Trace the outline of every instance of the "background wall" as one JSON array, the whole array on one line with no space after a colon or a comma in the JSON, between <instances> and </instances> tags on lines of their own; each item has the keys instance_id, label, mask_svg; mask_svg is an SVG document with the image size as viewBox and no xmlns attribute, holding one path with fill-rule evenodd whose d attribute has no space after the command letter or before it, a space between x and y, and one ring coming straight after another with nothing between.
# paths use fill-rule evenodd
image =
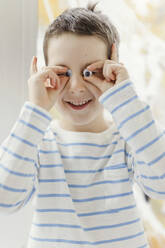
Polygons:
<instances>
[{"instance_id":1,"label":"background wall","mask_svg":"<svg viewBox=\"0 0 165 248\"><path fill-rule=\"evenodd\" d=\"M43 34L48 24L68 6L74 7L85 6L89 0L17 0L13 1L9 0L0 0L0 98L0 143L6 138L17 118L24 101L27 100L27 82L29 75L29 69L32 56L37 55L39 61L38 66L44 66L42 48ZM125 64L128 70L140 96L146 100L152 108L155 118L165 126L165 48L165 0L100 0L98 7L112 20L119 30L121 38L120 53L120 61ZM33 205L29 203L17 213L9 216L4 216L0 215L0 247L7 248L15 247L20 248L25 247L32 219ZM163 201L152 200L147 207L141 195L136 194L138 204L144 219L152 219L152 227L162 230L162 225L159 229L157 215L164 226L165 231L165 205ZM57 113L52 109L51 113L56 119ZM156 217L153 213L157 213Z\"/></svg>"},{"instance_id":2,"label":"background wall","mask_svg":"<svg viewBox=\"0 0 165 248\"><path fill-rule=\"evenodd\" d=\"M31 59L33 55L36 55L36 43L38 28L38 6L37 1L28 0L28 1L23 0L21 1L17 0L13 1L7 0L1 0L0 3L0 68L0 109L1 122L0 123L0 142L4 139L17 117L23 102L27 99L27 84L26 84L29 74L29 68Z\"/></svg>"},{"instance_id":3,"label":"background wall","mask_svg":"<svg viewBox=\"0 0 165 248\"><path fill-rule=\"evenodd\" d=\"M29 74L29 66L32 56L36 54L36 43L38 28L38 0L13 0L15 1L7 0L0 0L0 142L2 142L7 136L11 128L18 117L22 104L27 98L27 81ZM22 248L28 235L32 216L32 206L30 204L23 209L21 211L10 216L4 216L0 215L0 247L7 248Z\"/></svg>"}]
</instances>

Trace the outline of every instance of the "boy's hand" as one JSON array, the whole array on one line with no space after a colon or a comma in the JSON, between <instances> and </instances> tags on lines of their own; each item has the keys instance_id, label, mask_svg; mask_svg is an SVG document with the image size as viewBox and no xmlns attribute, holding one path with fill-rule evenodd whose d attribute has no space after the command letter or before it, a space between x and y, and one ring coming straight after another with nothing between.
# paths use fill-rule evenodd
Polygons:
<instances>
[{"instance_id":1,"label":"boy's hand","mask_svg":"<svg viewBox=\"0 0 165 248\"><path fill-rule=\"evenodd\" d=\"M97 88L101 90L102 94L103 93L107 90L112 87L116 84L118 84L123 81L129 79L129 77L128 73L126 69L122 63L118 63L117 54L115 44L113 44L112 47L112 51L111 60L101 60L90 65L86 68L90 71L94 71L95 72L92 76L88 77L86 77L88 81L92 83L97 86ZM102 78L101 76L100 74L102 74ZM98 78L97 76L98 74Z\"/></svg>"},{"instance_id":2,"label":"boy's hand","mask_svg":"<svg viewBox=\"0 0 165 248\"><path fill-rule=\"evenodd\" d=\"M54 104L60 91L62 90L65 85L66 80L62 80L58 77L57 73L61 74L66 72L67 68L60 66L51 66L43 67L41 71L38 71L37 64L37 57L33 57L31 62L30 71L30 77L28 81L29 95L29 101L49 111ZM50 81L49 83L47 79L51 80Z\"/></svg>"}]
</instances>

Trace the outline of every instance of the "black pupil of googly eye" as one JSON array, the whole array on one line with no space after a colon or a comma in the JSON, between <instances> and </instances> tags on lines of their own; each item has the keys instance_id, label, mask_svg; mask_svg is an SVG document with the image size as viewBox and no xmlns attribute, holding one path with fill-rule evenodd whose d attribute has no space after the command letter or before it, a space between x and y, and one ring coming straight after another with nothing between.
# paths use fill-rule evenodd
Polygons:
<instances>
[{"instance_id":1,"label":"black pupil of googly eye","mask_svg":"<svg viewBox=\"0 0 165 248\"><path fill-rule=\"evenodd\" d=\"M66 72L66 76L68 76L68 77L72 75L71 70L69 70Z\"/></svg>"},{"instance_id":2,"label":"black pupil of googly eye","mask_svg":"<svg viewBox=\"0 0 165 248\"><path fill-rule=\"evenodd\" d=\"M85 69L83 73L85 77L88 77L92 75L92 72L86 69Z\"/></svg>"}]
</instances>

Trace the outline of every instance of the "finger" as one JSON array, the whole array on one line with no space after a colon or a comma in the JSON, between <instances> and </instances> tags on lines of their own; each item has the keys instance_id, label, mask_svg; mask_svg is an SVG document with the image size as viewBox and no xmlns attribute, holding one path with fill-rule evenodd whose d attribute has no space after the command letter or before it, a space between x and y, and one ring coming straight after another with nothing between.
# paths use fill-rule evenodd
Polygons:
<instances>
[{"instance_id":1,"label":"finger","mask_svg":"<svg viewBox=\"0 0 165 248\"><path fill-rule=\"evenodd\" d=\"M106 79L106 80L110 81L113 80L111 81L115 80L116 76L114 75L114 71L113 71L115 63L113 63L109 64L111 63L106 64L108 63L104 64L103 70L103 74Z\"/></svg>"},{"instance_id":2,"label":"finger","mask_svg":"<svg viewBox=\"0 0 165 248\"><path fill-rule=\"evenodd\" d=\"M113 64L115 65L111 65L111 71L107 73L110 73L110 77L112 80L113 76L111 75L114 75L114 80L116 81L119 76L119 73L121 73L121 69L124 67L118 64Z\"/></svg>"},{"instance_id":3,"label":"finger","mask_svg":"<svg viewBox=\"0 0 165 248\"><path fill-rule=\"evenodd\" d=\"M46 72L53 72L54 78L55 79L48 78L45 83L45 86L48 88L55 88L55 89L60 87L60 85L63 80L60 80L61 76L60 78L60 74L63 75L68 69L61 66L56 66L58 68L54 68L56 67L54 66L45 66L41 68L41 73L44 74Z\"/></svg>"},{"instance_id":4,"label":"finger","mask_svg":"<svg viewBox=\"0 0 165 248\"><path fill-rule=\"evenodd\" d=\"M113 43L111 49L111 60L118 62L117 49L115 43Z\"/></svg>"},{"instance_id":5,"label":"finger","mask_svg":"<svg viewBox=\"0 0 165 248\"><path fill-rule=\"evenodd\" d=\"M55 79L54 81L50 78L49 78L45 81L47 82L44 82L46 88L54 88L55 87L54 83Z\"/></svg>"},{"instance_id":6,"label":"finger","mask_svg":"<svg viewBox=\"0 0 165 248\"><path fill-rule=\"evenodd\" d=\"M105 63L113 64L116 62L109 60L102 60L97 62L96 62L88 66L87 69L91 71L99 69L102 69Z\"/></svg>"},{"instance_id":7,"label":"finger","mask_svg":"<svg viewBox=\"0 0 165 248\"><path fill-rule=\"evenodd\" d=\"M106 91L108 89L114 85L114 82L110 81L111 82L106 82L105 79L102 80L97 77L93 75L86 80L91 83L98 88L99 92L101 90L102 93Z\"/></svg>"},{"instance_id":8,"label":"finger","mask_svg":"<svg viewBox=\"0 0 165 248\"><path fill-rule=\"evenodd\" d=\"M31 76L37 72L38 71L37 66L37 57L35 56L34 55L31 61L30 70L30 76Z\"/></svg>"},{"instance_id":9,"label":"finger","mask_svg":"<svg viewBox=\"0 0 165 248\"><path fill-rule=\"evenodd\" d=\"M87 69L93 71L91 70L99 69L103 68L103 67L105 60L101 60L101 61L96 62L88 66L87 65Z\"/></svg>"},{"instance_id":10,"label":"finger","mask_svg":"<svg viewBox=\"0 0 165 248\"><path fill-rule=\"evenodd\" d=\"M56 88L58 87L60 83L60 79L59 78L56 74L57 73L55 73L50 69L48 70L47 70L41 73L41 76L43 80L46 87L51 87Z\"/></svg>"},{"instance_id":11,"label":"finger","mask_svg":"<svg viewBox=\"0 0 165 248\"><path fill-rule=\"evenodd\" d=\"M57 94L60 94L58 92L62 91L64 88L66 84L66 81L65 80L61 80L60 83L57 88L52 89L51 87L47 88L47 90L50 100L51 98L53 102L56 98Z\"/></svg>"}]
</instances>

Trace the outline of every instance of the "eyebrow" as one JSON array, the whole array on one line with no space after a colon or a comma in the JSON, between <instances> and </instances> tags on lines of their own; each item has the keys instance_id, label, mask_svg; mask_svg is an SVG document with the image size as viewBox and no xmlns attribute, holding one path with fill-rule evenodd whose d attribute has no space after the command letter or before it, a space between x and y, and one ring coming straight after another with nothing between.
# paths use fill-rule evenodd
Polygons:
<instances>
[{"instance_id":1,"label":"eyebrow","mask_svg":"<svg viewBox=\"0 0 165 248\"><path fill-rule=\"evenodd\" d=\"M83 68L88 66L94 63L96 63L96 61L91 61L93 62L86 63L83 67ZM69 67L69 66L62 64L58 63L60 64L55 65L57 66L60 66Z\"/></svg>"}]
</instances>

